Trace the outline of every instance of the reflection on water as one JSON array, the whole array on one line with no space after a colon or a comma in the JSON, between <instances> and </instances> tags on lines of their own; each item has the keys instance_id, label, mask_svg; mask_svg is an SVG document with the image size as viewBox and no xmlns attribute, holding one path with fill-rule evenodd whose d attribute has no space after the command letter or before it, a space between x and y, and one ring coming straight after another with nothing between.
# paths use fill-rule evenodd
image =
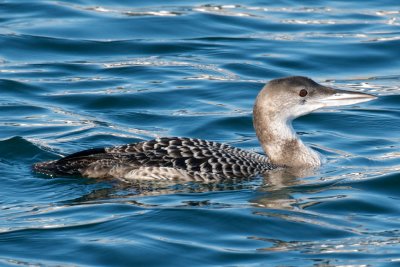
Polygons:
<instances>
[{"instance_id":1,"label":"reflection on water","mask_svg":"<svg viewBox=\"0 0 400 267\"><path fill-rule=\"evenodd\" d=\"M399 138L400 66L399 33L400 13L397 1L324 1L232 2L220 0L212 4L200 1L104 1L2 1L0 11L0 176L0 265L19 266L186 266L198 265L337 266L397 266L399 259L399 189L400 159ZM325 156L327 162L318 170L276 170L250 180L224 181L209 184L189 183L182 184L138 182L128 183L117 181L59 177L51 179L31 173L33 162L48 160L88 148L132 143L160 136L187 136L227 143L244 149L261 152L252 125L251 111L255 97L266 81L287 75L305 75L332 87L371 93L380 96L373 102L316 112L295 121L294 127L303 140Z\"/></svg>"}]
</instances>

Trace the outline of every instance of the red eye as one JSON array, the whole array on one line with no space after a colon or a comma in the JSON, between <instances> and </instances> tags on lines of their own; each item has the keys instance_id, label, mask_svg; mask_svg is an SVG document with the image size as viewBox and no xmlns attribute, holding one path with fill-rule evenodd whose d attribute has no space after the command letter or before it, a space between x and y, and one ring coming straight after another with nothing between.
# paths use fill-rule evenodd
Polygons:
<instances>
[{"instance_id":1,"label":"red eye","mask_svg":"<svg viewBox=\"0 0 400 267\"><path fill-rule=\"evenodd\" d=\"M300 89L299 96L301 97L305 97L308 93L306 89L302 89L301 91Z\"/></svg>"}]
</instances>

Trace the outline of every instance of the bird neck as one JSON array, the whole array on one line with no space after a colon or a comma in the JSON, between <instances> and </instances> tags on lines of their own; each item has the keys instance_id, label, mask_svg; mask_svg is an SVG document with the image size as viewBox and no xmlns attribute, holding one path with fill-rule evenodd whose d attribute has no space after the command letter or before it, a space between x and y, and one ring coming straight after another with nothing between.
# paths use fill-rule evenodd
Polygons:
<instances>
[{"instance_id":1,"label":"bird neck","mask_svg":"<svg viewBox=\"0 0 400 267\"><path fill-rule=\"evenodd\" d=\"M264 104L262 105L257 101L253 111L253 124L258 138L264 151L268 156L271 162L276 165L291 167L316 167L321 165L321 159L317 152L313 150L301 141L293 129L292 124L292 120L283 116L284 111L278 112L275 110L270 110L270 106Z\"/></svg>"}]
</instances>

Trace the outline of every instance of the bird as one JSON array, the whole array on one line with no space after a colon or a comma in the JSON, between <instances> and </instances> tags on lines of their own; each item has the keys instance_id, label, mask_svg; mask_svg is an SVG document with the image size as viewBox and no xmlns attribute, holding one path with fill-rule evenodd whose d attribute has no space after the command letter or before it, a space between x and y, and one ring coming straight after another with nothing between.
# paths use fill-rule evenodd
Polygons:
<instances>
[{"instance_id":1,"label":"bird","mask_svg":"<svg viewBox=\"0 0 400 267\"><path fill-rule=\"evenodd\" d=\"M253 124L256 135L265 154L248 151L225 144L212 141L183 137L163 137L137 143L99 148L94 148L71 154L60 159L33 164L33 171L50 176L78 176L92 178L114 178L129 181L146 180L199 181L203 182L218 181L226 179L249 178L264 174L277 168L318 168L323 160L320 154L302 142L292 127L292 120L321 108L355 104L372 100L378 97L370 94L337 89L322 85L309 78L301 76L291 76L271 80L262 89L257 96L253 109Z\"/></svg>"}]
</instances>

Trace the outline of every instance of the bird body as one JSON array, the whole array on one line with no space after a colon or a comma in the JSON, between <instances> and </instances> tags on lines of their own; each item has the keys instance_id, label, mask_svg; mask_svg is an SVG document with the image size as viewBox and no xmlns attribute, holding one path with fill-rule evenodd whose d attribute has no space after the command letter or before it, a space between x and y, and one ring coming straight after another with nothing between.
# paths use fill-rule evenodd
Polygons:
<instances>
[{"instance_id":1,"label":"bird body","mask_svg":"<svg viewBox=\"0 0 400 267\"><path fill-rule=\"evenodd\" d=\"M224 144L198 139L174 137L168 138L164 137L148 141L119 146L86 150L70 155L59 160L41 163L34 165L35 171L51 175L81 175L93 178L120 178L126 180L138 179L147 180L181 180L206 181L250 177L255 176L273 168L267 157L260 154L247 151Z\"/></svg>"},{"instance_id":2,"label":"bird body","mask_svg":"<svg viewBox=\"0 0 400 267\"><path fill-rule=\"evenodd\" d=\"M322 163L319 154L303 143L292 128L292 120L318 109L329 106L338 106L359 103L371 100L377 97L368 94L335 89L321 85L306 77L294 76L273 80L267 83L257 96L253 111L253 122L256 133L262 147L267 156L247 151L224 144L198 139L173 137L169 138L165 137L139 143L103 148L91 149L79 152L54 161L38 163L33 166L34 171L49 175L71 175L95 178L118 178L126 180L160 180L207 181L237 178L247 178L262 174L277 167L298 168L316 168Z\"/></svg>"}]
</instances>

